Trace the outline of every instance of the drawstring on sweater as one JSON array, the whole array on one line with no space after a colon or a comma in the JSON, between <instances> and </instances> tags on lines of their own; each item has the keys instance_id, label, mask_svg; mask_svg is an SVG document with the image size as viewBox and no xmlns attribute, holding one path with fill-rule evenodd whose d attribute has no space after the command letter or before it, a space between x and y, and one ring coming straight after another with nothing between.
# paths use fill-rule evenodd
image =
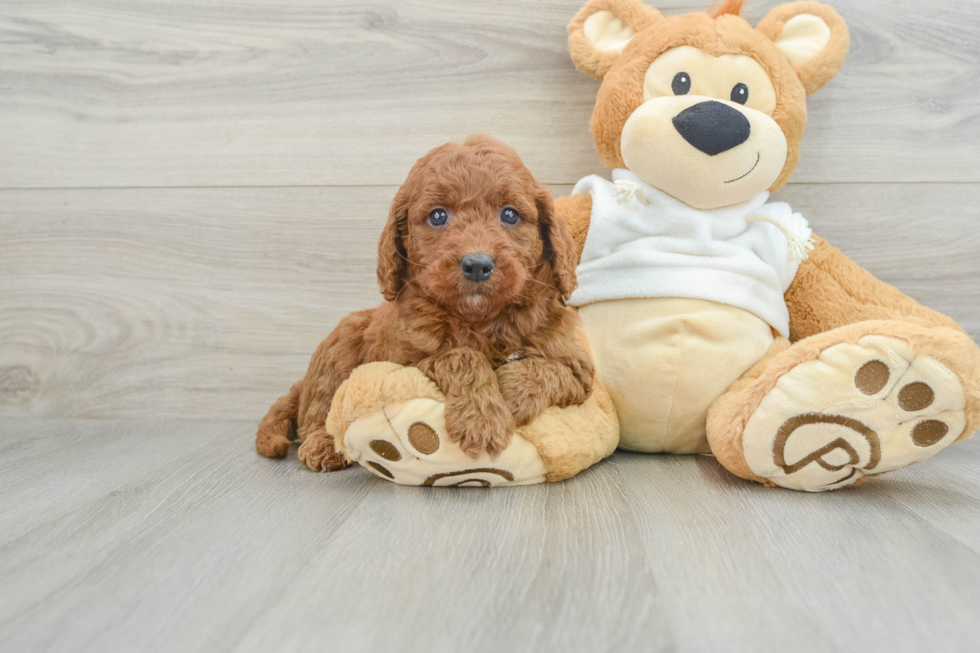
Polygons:
<instances>
[{"instance_id":1,"label":"drawstring on sweater","mask_svg":"<svg viewBox=\"0 0 980 653\"><path fill-rule=\"evenodd\" d=\"M629 208L629 204L635 201L644 206L649 205L649 201L645 196L643 192L642 186L638 183L627 180L617 180L614 184L614 190L617 201L620 205Z\"/></svg>"},{"instance_id":2,"label":"drawstring on sweater","mask_svg":"<svg viewBox=\"0 0 980 653\"><path fill-rule=\"evenodd\" d=\"M811 237L804 240L798 237L794 234L780 221L770 216L759 214L752 214L745 218L745 222L763 222L771 224L777 227L785 237L787 241L788 254L791 259L798 263L808 258L810 252L814 250L815 241Z\"/></svg>"}]
</instances>

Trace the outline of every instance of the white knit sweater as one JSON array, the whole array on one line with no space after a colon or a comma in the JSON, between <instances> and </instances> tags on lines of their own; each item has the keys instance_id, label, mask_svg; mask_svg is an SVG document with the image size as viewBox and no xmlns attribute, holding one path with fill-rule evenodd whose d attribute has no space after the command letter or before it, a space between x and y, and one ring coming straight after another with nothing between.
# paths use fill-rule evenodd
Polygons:
<instances>
[{"instance_id":1,"label":"white knit sweater","mask_svg":"<svg viewBox=\"0 0 980 653\"><path fill-rule=\"evenodd\" d=\"M582 179L572 193L590 192L593 199L591 221L577 274L579 284L569 303L576 306L614 299L679 297L710 300L749 310L785 336L789 336L789 318L784 295L797 273L799 262L790 250L810 241L811 231L806 220L783 202L766 203L770 195L767 191L744 203L710 211L697 210L644 183L627 169L616 169L612 174L615 184L595 175Z\"/></svg>"}]
</instances>

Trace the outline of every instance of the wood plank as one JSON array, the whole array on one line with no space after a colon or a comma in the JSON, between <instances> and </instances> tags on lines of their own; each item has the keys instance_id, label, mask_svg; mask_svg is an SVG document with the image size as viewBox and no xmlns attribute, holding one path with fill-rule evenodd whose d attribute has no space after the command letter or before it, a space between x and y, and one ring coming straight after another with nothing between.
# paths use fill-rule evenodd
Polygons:
<instances>
[{"instance_id":1,"label":"wood plank","mask_svg":"<svg viewBox=\"0 0 980 653\"><path fill-rule=\"evenodd\" d=\"M587 129L598 84L576 72L567 54L565 26L583 0L501 0L493 3L459 0L377 0L368 6L343 0L281 0L273 10L266 0L215 0L176 4L157 0L62 2L58 0L6 0L0 8L0 188L74 187L399 184L411 162L433 146L474 133L489 133L514 145L544 181L565 185L601 168ZM973 0L908 3L895 12L893 0L836 3L853 28L854 48L843 74L810 102L811 121L796 182L980 181L975 161L980 135L980 87L973 83L980 58L980 6ZM709 0L673 0L657 3L668 14L706 9ZM746 16L755 22L780 0L750 2Z\"/></svg>"},{"instance_id":2,"label":"wood plank","mask_svg":"<svg viewBox=\"0 0 980 653\"><path fill-rule=\"evenodd\" d=\"M973 440L964 441L967 446L958 446L922 465L916 467L913 474L903 474L888 479L891 485L869 484L869 493L876 495L901 492L903 509L929 524L939 532L980 554L980 473L980 443L975 436Z\"/></svg>"},{"instance_id":3,"label":"wood plank","mask_svg":"<svg viewBox=\"0 0 980 653\"><path fill-rule=\"evenodd\" d=\"M284 462L261 459L249 448L250 425L187 425L209 445L127 483L65 516L40 493L32 503L39 512L53 511L59 517L0 547L0 578L7 601L0 605L0 639L20 651L42 641L46 650L259 650L293 651L334 644L339 650L426 649L425 642L485 642L488 637L531 647L589 650L667 638L670 629L657 617L655 587L642 568L614 477L592 476L569 488L538 487L528 493L437 493L391 485L358 468L343 473L316 475L302 469L294 458ZM125 424L142 447L155 438L166 444L178 422ZM595 511L565 510L558 500L593 504ZM14 423L12 439L30 437L30 423ZM91 430L92 423L68 421L61 428ZM94 450L113 457L97 438L90 438ZM602 630L586 625L593 618L604 624Z\"/></svg>"},{"instance_id":4,"label":"wood plank","mask_svg":"<svg viewBox=\"0 0 980 653\"><path fill-rule=\"evenodd\" d=\"M273 398L303 374L313 349L346 313L380 303L375 277L376 244L394 188L360 188L351 190L327 189L12 192L3 196L9 213L0 224L0 373L4 410L49 416L146 416L259 417ZM75 396L69 415L59 393Z\"/></svg>"},{"instance_id":5,"label":"wood plank","mask_svg":"<svg viewBox=\"0 0 980 653\"><path fill-rule=\"evenodd\" d=\"M932 460L852 490L805 496L735 478L711 458L662 457L651 463L648 456L633 454L614 458L644 546L648 563L664 597L677 650L814 651L853 650L921 651L932 650L969 651L977 647L973 618L962 607L980 599L980 559L972 533L969 547L906 508L909 501L936 513L943 510L942 498L927 482L920 495L921 475ZM975 453L979 443L970 441L939 455L952 458L965 448ZM943 485L955 491L952 478ZM975 505L968 512L976 519Z\"/></svg>"},{"instance_id":6,"label":"wood plank","mask_svg":"<svg viewBox=\"0 0 980 653\"><path fill-rule=\"evenodd\" d=\"M65 421L59 427L91 442L93 451L106 456L110 470L88 468L88 484L96 489L110 478L116 481L116 488L65 513L57 498L38 491L30 504L50 520L0 547L0 640L11 651L229 650L236 637L301 573L308 557L330 539L365 498L364 489L374 481L369 475L349 474L333 476L304 474L296 461L281 465L255 455L248 437L255 424L233 423L130 422L115 426L107 422ZM134 450L173 446L181 453L168 464L134 474L126 455L91 432L114 427L129 432ZM76 459L57 450L45 454L46 468L24 483L27 488L43 489ZM4 442L32 437L32 423L5 423ZM175 432L194 434L209 447L181 448Z\"/></svg>"},{"instance_id":7,"label":"wood plank","mask_svg":"<svg viewBox=\"0 0 980 653\"><path fill-rule=\"evenodd\" d=\"M275 398L304 373L311 352L345 314L380 302L375 279L376 244L394 188L18 191L0 192L6 212L0 223L0 415L50 417L195 417L216 419L259 418ZM958 319L976 340L980 340L980 260L974 253L980 249L980 185L795 185L780 195L809 217L815 229L881 278L904 289L919 300Z\"/></svg>"},{"instance_id":8,"label":"wood plank","mask_svg":"<svg viewBox=\"0 0 980 653\"><path fill-rule=\"evenodd\" d=\"M950 521L942 530L921 516L960 508L975 521L980 441L967 441L929 461L852 490L817 496L767 488L733 478L709 458L621 454L562 484L491 490L399 488L357 468L334 474L310 474L292 457L284 461L263 460L250 449L253 423L233 422L0 419L0 451L16 452L1 472L24 471L16 483L0 484L0 512L27 498L37 516L32 525L0 544L0 639L7 650L25 651L366 651L498 650L503 651L786 651L856 650L969 651L979 646L974 607L980 596L980 540L972 523ZM171 446L175 453L154 468L106 433L122 434L146 453ZM90 455L80 459L70 447L37 447L37 434L50 441L90 443ZM66 503L58 485L86 498ZM949 506L948 491L973 504ZM937 473L958 470L942 484Z\"/></svg>"},{"instance_id":9,"label":"wood plank","mask_svg":"<svg viewBox=\"0 0 980 653\"><path fill-rule=\"evenodd\" d=\"M533 487L516 493L456 493L446 496L413 488L380 488L318 555L297 582L246 631L240 643L242 651L317 650L318 645L307 624L326 619L339 650L421 650L575 651L672 650L671 626L664 617L664 602L654 577L649 573L634 528L630 507L624 501L619 477L611 467L602 464L569 484Z\"/></svg>"},{"instance_id":10,"label":"wood plank","mask_svg":"<svg viewBox=\"0 0 980 653\"><path fill-rule=\"evenodd\" d=\"M0 546L26 536L34 529L83 508L96 499L119 492L122 487L154 473L171 473L213 438L230 432L241 434L241 425L206 425L183 421L154 421L148 435L143 421L128 423L114 421L12 420L0 418ZM53 460L64 461L53 465Z\"/></svg>"}]
</instances>

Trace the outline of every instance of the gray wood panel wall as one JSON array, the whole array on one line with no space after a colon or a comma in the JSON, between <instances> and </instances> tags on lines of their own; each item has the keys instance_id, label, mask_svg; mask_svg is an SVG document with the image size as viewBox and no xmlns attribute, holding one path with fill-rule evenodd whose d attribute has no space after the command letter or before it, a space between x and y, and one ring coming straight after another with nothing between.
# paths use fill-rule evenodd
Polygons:
<instances>
[{"instance_id":1,"label":"gray wood panel wall","mask_svg":"<svg viewBox=\"0 0 980 653\"><path fill-rule=\"evenodd\" d=\"M564 27L581 1L376 0L369 4L330 0L90 1L0 0L0 416L79 418L164 417L255 419L304 371L311 351L345 313L379 302L374 276L375 244L391 198L413 161L434 145L480 131L514 144L537 176L561 194L584 175L603 172L587 128L598 83L575 72L566 52ZM794 181L779 195L808 217L816 230L880 277L958 320L980 340L980 15L976 0L895 3L890 0L836 0L852 29L853 51L841 75L810 101L810 124ZM658 5L666 13L705 9L708 0L669 0ZM755 22L777 2L754 0L744 13Z\"/></svg>"},{"instance_id":2,"label":"gray wood panel wall","mask_svg":"<svg viewBox=\"0 0 980 653\"><path fill-rule=\"evenodd\" d=\"M0 651L15 651L623 651L977 651L976 607L980 599L980 441L969 441L927 462L854 490L815 497L740 481L709 458L620 454L565 483L483 492L401 488L359 470L313 475L295 461L267 461L250 450L254 421L305 369L313 348L349 311L377 304L375 244L393 194L412 163L432 146L482 131L515 145L538 177L560 194L586 174L604 173L587 130L597 83L575 72L566 52L564 27L582 0L0 0ZM810 123L797 175L780 196L809 218L816 230L880 277L958 320L980 341L980 2L976 0L831 0L852 26L853 52L841 75L810 101ZM706 9L711 0L648 0L667 13ZM745 15L758 21L778 0L750 0Z\"/></svg>"}]
</instances>

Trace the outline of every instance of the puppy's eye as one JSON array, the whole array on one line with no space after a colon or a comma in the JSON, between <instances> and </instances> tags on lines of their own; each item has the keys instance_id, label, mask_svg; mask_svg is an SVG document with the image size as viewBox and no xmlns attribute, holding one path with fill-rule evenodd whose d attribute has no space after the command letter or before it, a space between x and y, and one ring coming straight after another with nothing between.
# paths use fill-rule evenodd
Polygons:
<instances>
[{"instance_id":1,"label":"puppy's eye","mask_svg":"<svg viewBox=\"0 0 980 653\"><path fill-rule=\"evenodd\" d=\"M520 219L519 213L513 207L508 207L503 209L500 215L500 220L504 223L510 225L514 225L518 223Z\"/></svg>"},{"instance_id":2,"label":"puppy's eye","mask_svg":"<svg viewBox=\"0 0 980 653\"><path fill-rule=\"evenodd\" d=\"M685 95L689 93L691 89L691 79L687 72L679 72L674 78L672 84L672 89L675 95Z\"/></svg>"},{"instance_id":3,"label":"puppy's eye","mask_svg":"<svg viewBox=\"0 0 980 653\"><path fill-rule=\"evenodd\" d=\"M749 97L749 88L743 83L739 83L732 89L731 96L731 101L745 105Z\"/></svg>"},{"instance_id":4,"label":"puppy's eye","mask_svg":"<svg viewBox=\"0 0 980 653\"><path fill-rule=\"evenodd\" d=\"M428 219L429 224L434 227L438 227L446 225L449 218L448 213L444 208L438 208L430 212Z\"/></svg>"}]
</instances>

